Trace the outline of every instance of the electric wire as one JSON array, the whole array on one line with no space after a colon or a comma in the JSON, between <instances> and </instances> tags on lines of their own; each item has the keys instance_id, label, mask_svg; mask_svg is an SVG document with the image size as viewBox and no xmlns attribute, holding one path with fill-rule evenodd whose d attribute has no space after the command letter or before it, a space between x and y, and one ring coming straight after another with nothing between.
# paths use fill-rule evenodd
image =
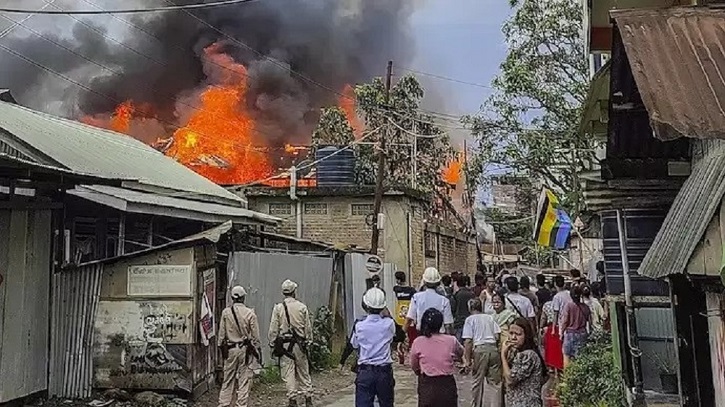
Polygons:
<instances>
[{"instance_id":1,"label":"electric wire","mask_svg":"<svg viewBox=\"0 0 725 407\"><path fill-rule=\"evenodd\" d=\"M123 73L91 59L64 45L23 24L18 25L42 39L100 68L117 75L123 75ZM202 108L192 105L178 98L168 97L171 102L181 104L197 111L204 112ZM174 129L181 129L185 127L162 119L156 116L155 119L169 126ZM92 91L95 95L101 96L117 104L124 103L122 101L96 91ZM255 128L247 128L260 134L269 135ZM85 87L74 81L70 82L89 91L90 87ZM12 22L13 20L5 16L0 14L0 18L8 20ZM48 69L40 68L52 73L59 74L47 67L44 67ZM232 142L233 144L238 145L248 146L246 143ZM57 75L64 79L68 80L71 78ZM201 132L196 133L205 136L209 136ZM30 62L29 59L23 58L26 62ZM7 51L8 47L2 47ZM33 64L39 67L40 64ZM261 153L252 149L256 153Z\"/></svg>"},{"instance_id":2,"label":"electric wire","mask_svg":"<svg viewBox=\"0 0 725 407\"><path fill-rule=\"evenodd\" d=\"M472 82L461 80L454 78L448 77L441 75L430 73L414 69L402 67L398 67L398 69L404 70L418 75L425 76L456 83L487 89L495 89L488 85Z\"/></svg>"},{"instance_id":3,"label":"electric wire","mask_svg":"<svg viewBox=\"0 0 725 407\"><path fill-rule=\"evenodd\" d=\"M13 21L13 24L5 29L1 32L0 33L0 38L3 38L18 26L25 22L34 16L33 14L26 16L18 22ZM45 4L41 7L41 11L52 5L55 1L56 0L51 0Z\"/></svg>"},{"instance_id":4,"label":"electric wire","mask_svg":"<svg viewBox=\"0 0 725 407\"><path fill-rule=\"evenodd\" d=\"M301 171L311 167L327 159L332 157L361 143L366 138L380 130L382 126L374 130L367 132L367 134L363 133L361 137L345 146L330 154L314 161L308 164L294 169L297 171ZM287 176L288 171L284 171L275 175L262 179L254 181L249 182L245 184L237 186L237 188L242 188L266 182L274 179L281 178Z\"/></svg>"},{"instance_id":5,"label":"electric wire","mask_svg":"<svg viewBox=\"0 0 725 407\"><path fill-rule=\"evenodd\" d=\"M173 11L182 10L200 9L225 6L252 2L257 0L223 0L204 3L195 3L184 5L176 5L137 9L139 8L128 9L102 10L46 10L43 8L35 10L0 7L0 13L24 14L39 15L97 15L120 14L132 14Z\"/></svg>"}]
</instances>

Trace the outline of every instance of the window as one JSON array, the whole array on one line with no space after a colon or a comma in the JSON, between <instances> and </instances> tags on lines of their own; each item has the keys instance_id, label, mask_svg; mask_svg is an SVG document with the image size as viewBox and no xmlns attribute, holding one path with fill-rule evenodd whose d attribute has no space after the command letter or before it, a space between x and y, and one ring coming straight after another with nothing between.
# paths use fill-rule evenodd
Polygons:
<instances>
[{"instance_id":1,"label":"window","mask_svg":"<svg viewBox=\"0 0 725 407\"><path fill-rule=\"evenodd\" d=\"M437 243L436 234L426 231L424 237L425 243L424 241L425 247L425 257L435 258L437 253Z\"/></svg>"},{"instance_id":2,"label":"window","mask_svg":"<svg viewBox=\"0 0 725 407\"><path fill-rule=\"evenodd\" d=\"M270 203L269 206L269 214L272 215L291 215L291 205L287 203Z\"/></svg>"},{"instance_id":3,"label":"window","mask_svg":"<svg viewBox=\"0 0 725 407\"><path fill-rule=\"evenodd\" d=\"M327 203L304 203L304 213L307 215L327 215L328 211Z\"/></svg>"},{"instance_id":4,"label":"window","mask_svg":"<svg viewBox=\"0 0 725 407\"><path fill-rule=\"evenodd\" d=\"M374 213L374 204L351 204L351 215L354 216L366 216Z\"/></svg>"}]
</instances>

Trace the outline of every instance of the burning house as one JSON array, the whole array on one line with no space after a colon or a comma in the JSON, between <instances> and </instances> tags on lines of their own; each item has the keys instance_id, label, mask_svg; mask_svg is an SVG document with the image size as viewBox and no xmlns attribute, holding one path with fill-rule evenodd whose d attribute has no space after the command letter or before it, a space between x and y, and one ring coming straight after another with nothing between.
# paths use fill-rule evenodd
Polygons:
<instances>
[{"instance_id":1,"label":"burning house","mask_svg":"<svg viewBox=\"0 0 725 407\"><path fill-rule=\"evenodd\" d=\"M234 6L198 10L193 13L155 13L132 19L112 18L123 40L117 40L92 22L75 19L67 38L58 39L55 35L8 36L8 46L55 72L80 74L83 87L74 87L25 60L3 59L0 64L5 80L13 83L18 101L29 107L129 135L158 148L166 154L218 184L229 185L249 183L275 174L280 167L288 168L284 159L290 155L289 146L309 144L321 107L338 105L347 113L353 128L361 128L355 113L353 85L379 75L386 60L408 61L411 56L407 21L416 3L409 0L300 0L294 1L270 0Z\"/></svg>"}]
</instances>

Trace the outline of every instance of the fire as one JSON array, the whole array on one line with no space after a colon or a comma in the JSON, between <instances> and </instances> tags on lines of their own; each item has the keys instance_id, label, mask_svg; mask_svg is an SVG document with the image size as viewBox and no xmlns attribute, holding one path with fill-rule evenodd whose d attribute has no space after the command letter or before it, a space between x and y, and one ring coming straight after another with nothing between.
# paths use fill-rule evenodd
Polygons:
<instances>
[{"instance_id":1,"label":"fire","mask_svg":"<svg viewBox=\"0 0 725 407\"><path fill-rule=\"evenodd\" d=\"M180 162L215 182L222 184L232 184L245 183L261 179L271 174L271 166L265 153L256 150L253 144L255 129L255 123L249 114L240 108L243 104L246 91L246 68L236 62L229 56L220 52L219 47L215 44L204 49L205 57L221 67L219 84L207 87L199 97L201 106L192 113L186 125L175 131L173 135L174 142L166 153Z\"/></svg>"},{"instance_id":2,"label":"fire","mask_svg":"<svg viewBox=\"0 0 725 407\"><path fill-rule=\"evenodd\" d=\"M264 180L275 173L273 151L280 152L280 145L271 145L258 130L253 111L247 108L247 68L223 52L221 44L213 44L205 48L202 59L206 76L206 84L188 94L180 95L174 100L176 108L174 124L159 118L158 112L167 110L156 106L141 104L128 100L118 105L112 113L88 115L79 119L84 123L133 136L145 142L200 174L219 184L244 184ZM345 96L338 101L348 120L357 138L361 137L365 125L357 114L354 87L347 84L341 91ZM286 144L282 146L285 154L290 157L305 157L310 148ZM314 184L314 179L298 180L299 185L309 186ZM275 182L290 184L288 180L282 179Z\"/></svg>"},{"instance_id":3,"label":"fire","mask_svg":"<svg viewBox=\"0 0 725 407\"><path fill-rule=\"evenodd\" d=\"M463 157L459 153L454 159L449 162L447 166L443 169L441 174L442 178L447 184L455 186L459 183L461 179L463 162Z\"/></svg>"},{"instance_id":4,"label":"fire","mask_svg":"<svg viewBox=\"0 0 725 407\"><path fill-rule=\"evenodd\" d=\"M344 97L341 96L338 102L340 107L344 112L346 117L352 128L356 139L360 138L364 129L364 125L357 114L354 89L350 84L344 86L343 93Z\"/></svg>"},{"instance_id":5,"label":"fire","mask_svg":"<svg viewBox=\"0 0 725 407\"><path fill-rule=\"evenodd\" d=\"M90 116L84 116L81 120L83 123L122 133L128 134L130 130L130 125L135 111L135 107L131 101L125 101L117 106L114 111L110 116L101 114Z\"/></svg>"},{"instance_id":6,"label":"fire","mask_svg":"<svg viewBox=\"0 0 725 407\"><path fill-rule=\"evenodd\" d=\"M171 157L202 175L219 184L242 184L264 179L274 172L266 152L254 143L265 145L262 140L258 140L254 121L249 112L243 109L247 87L247 72L244 66L235 62L229 55L224 54L218 44L214 44L204 49L204 57L207 64L207 78L210 84L200 91L196 100L186 105L194 108L187 117L173 133L172 137L156 134L149 142ZM85 123L127 134L134 134L133 126L147 119L150 109L140 109L129 100L118 105L111 116L87 116L81 119Z\"/></svg>"},{"instance_id":7,"label":"fire","mask_svg":"<svg viewBox=\"0 0 725 407\"><path fill-rule=\"evenodd\" d=\"M116 109L114 114L111 118L110 124L111 130L118 132L124 133L128 133L130 129L130 124L134 110L134 107L131 101L127 101L120 104Z\"/></svg>"}]
</instances>

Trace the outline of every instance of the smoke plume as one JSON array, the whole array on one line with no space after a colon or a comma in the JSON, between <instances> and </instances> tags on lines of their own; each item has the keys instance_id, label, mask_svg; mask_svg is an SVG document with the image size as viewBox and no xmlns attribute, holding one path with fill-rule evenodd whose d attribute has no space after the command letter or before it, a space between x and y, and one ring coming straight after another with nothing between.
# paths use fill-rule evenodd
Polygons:
<instances>
[{"instance_id":1,"label":"smoke plume","mask_svg":"<svg viewBox=\"0 0 725 407\"><path fill-rule=\"evenodd\" d=\"M7 54L0 58L0 74L19 101L27 106L72 118L110 113L121 102L131 99L136 106L152 106L155 118L144 125L155 132L166 126L166 134L173 134L168 123L178 123L182 115L188 115L199 89L214 80L214 68L204 61L204 49L214 43L247 70L246 110L253 114L258 131L266 136L268 145L306 141L316 123L319 107L335 104L340 97L317 83L340 93L345 84L364 82L382 74L388 59L404 64L411 59L412 42L408 32L408 20L419 0L260 0L236 5L191 11L193 15L233 38L225 36L183 11L178 11L118 17L127 21L127 32L122 35L108 33L100 17L80 17L75 21L65 17L53 17L72 24L72 28L47 26L42 38L19 27L1 43L36 63ZM74 8L91 9L95 0L82 0ZM61 78L57 73L84 85L80 87ZM191 3L199 0L186 0L176 4ZM299 73L310 80L303 79L291 71Z\"/></svg>"}]
</instances>

